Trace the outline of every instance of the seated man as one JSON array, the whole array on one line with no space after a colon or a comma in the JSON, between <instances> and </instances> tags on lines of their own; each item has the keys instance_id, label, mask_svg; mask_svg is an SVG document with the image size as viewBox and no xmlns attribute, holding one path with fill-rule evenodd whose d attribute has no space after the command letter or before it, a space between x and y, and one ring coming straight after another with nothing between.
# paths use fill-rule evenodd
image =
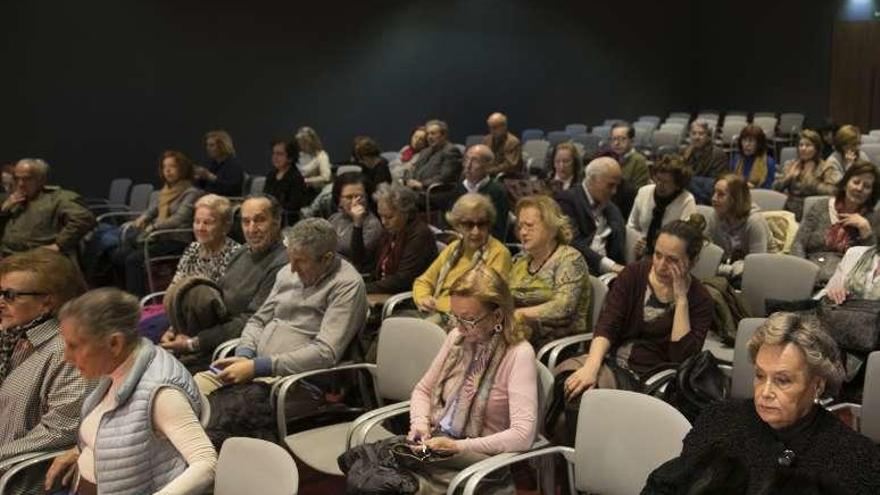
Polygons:
<instances>
[{"instance_id":1,"label":"seated man","mask_svg":"<svg viewBox=\"0 0 880 495\"><path fill-rule=\"evenodd\" d=\"M686 164L694 171L688 188L693 194L698 204L711 204L711 198L713 194L715 181L722 175L727 172L728 159L723 150L712 143L712 133L707 122L703 120L695 120L690 127L690 144L685 150L683 154Z\"/></svg>"},{"instance_id":2,"label":"seated man","mask_svg":"<svg viewBox=\"0 0 880 495\"><path fill-rule=\"evenodd\" d=\"M279 201L267 195L255 195L247 198L241 206L241 225L246 243L246 249L241 249L231 258L226 272L217 285L219 292L204 283L185 291L177 291L178 296L169 306L174 307L177 314L168 316L175 322L184 321L189 323L214 320L212 325L202 328L191 324L184 328L170 328L162 338L161 346L180 354L193 353L192 360L182 359L190 369L205 369L213 350L226 340L239 337L248 320L262 305L270 293L278 272L287 262L286 251L280 238L282 210ZM209 303L219 296L224 313L217 318L213 314L203 318L204 311L214 312L215 305Z\"/></svg>"},{"instance_id":3,"label":"seated man","mask_svg":"<svg viewBox=\"0 0 880 495\"><path fill-rule=\"evenodd\" d=\"M619 122L612 126L610 141L611 153L620 166L622 175L622 181L613 200L623 214L624 218L628 218L632 208L638 189L649 183L649 174L646 157L633 147L633 141L635 134L634 128L629 123Z\"/></svg>"},{"instance_id":4,"label":"seated man","mask_svg":"<svg viewBox=\"0 0 880 495\"><path fill-rule=\"evenodd\" d=\"M578 249L587 261L591 273L597 276L610 272L619 273L623 270L625 261L625 221L618 207L611 201L621 181L621 169L617 162L609 157L600 157L590 162L585 169L585 178L581 187L572 187L557 194L556 198L564 214L568 216L573 228L572 246Z\"/></svg>"},{"instance_id":5,"label":"seated man","mask_svg":"<svg viewBox=\"0 0 880 495\"><path fill-rule=\"evenodd\" d=\"M448 128L445 122L437 120L432 120L426 123L428 146L422 153L418 161L415 165L412 178L407 181L406 185L416 190L425 190L431 185L437 183L453 184L460 178L462 167L462 155L458 148L448 140Z\"/></svg>"},{"instance_id":6,"label":"seated man","mask_svg":"<svg viewBox=\"0 0 880 495\"><path fill-rule=\"evenodd\" d=\"M16 165L14 171L14 190L0 206L0 229L2 233L0 240L0 256L6 256L12 253L25 251L38 247L46 247L70 256L74 255L78 247L80 239L96 226L95 217L81 201L76 193L53 186L46 186L50 166L42 159L22 159Z\"/></svg>"},{"instance_id":7,"label":"seated man","mask_svg":"<svg viewBox=\"0 0 880 495\"><path fill-rule=\"evenodd\" d=\"M466 151L464 163L465 167L464 180L457 184L449 203L453 204L460 197L468 193L479 193L489 198L492 202L497 214L496 220L492 228L492 236L499 240L504 241L506 237L508 221L509 207L506 190L488 175L487 171L494 161L494 154L487 146L480 144L471 147Z\"/></svg>"},{"instance_id":8,"label":"seated man","mask_svg":"<svg viewBox=\"0 0 880 495\"><path fill-rule=\"evenodd\" d=\"M249 383L255 378L283 376L310 370L331 367L339 361L365 321L367 308L366 290L362 277L352 265L336 254L336 232L327 220L311 218L302 220L292 227L287 237L287 252L290 263L278 272L270 294L256 313L249 319L242 332L241 341L233 357L221 359L212 364L221 371L199 373L194 377L202 393L209 394L224 385Z\"/></svg>"},{"instance_id":9,"label":"seated man","mask_svg":"<svg viewBox=\"0 0 880 495\"><path fill-rule=\"evenodd\" d=\"M509 176L519 176L523 170L522 147L519 139L508 131L507 117L501 113L493 113L487 120L489 134L484 137L483 144L491 149L494 155L491 165L487 169L487 173L492 176L503 173Z\"/></svg>"}]
</instances>

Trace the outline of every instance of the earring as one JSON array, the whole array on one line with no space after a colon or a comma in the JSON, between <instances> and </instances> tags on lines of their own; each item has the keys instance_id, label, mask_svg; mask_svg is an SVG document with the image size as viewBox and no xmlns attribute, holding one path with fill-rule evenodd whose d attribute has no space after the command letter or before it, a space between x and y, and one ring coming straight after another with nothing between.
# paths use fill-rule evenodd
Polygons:
<instances>
[{"instance_id":1,"label":"earring","mask_svg":"<svg viewBox=\"0 0 880 495\"><path fill-rule=\"evenodd\" d=\"M494 327L494 331L497 335L497 333L501 333L503 329L503 326L499 323L497 323Z\"/></svg>"}]
</instances>

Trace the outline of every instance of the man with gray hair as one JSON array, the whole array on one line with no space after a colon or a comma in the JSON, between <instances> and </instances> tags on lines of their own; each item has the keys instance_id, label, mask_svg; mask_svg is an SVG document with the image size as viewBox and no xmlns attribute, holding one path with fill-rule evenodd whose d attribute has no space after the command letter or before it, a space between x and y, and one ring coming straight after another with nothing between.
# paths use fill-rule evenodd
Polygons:
<instances>
[{"instance_id":1,"label":"man with gray hair","mask_svg":"<svg viewBox=\"0 0 880 495\"><path fill-rule=\"evenodd\" d=\"M728 171L728 163L727 156L724 151L712 142L712 131L707 121L697 119L690 126L690 144L682 153L686 163L693 171L693 176L689 184L689 189L694 195L699 204L711 204L711 197L713 196L715 180Z\"/></svg>"},{"instance_id":2,"label":"man with gray hair","mask_svg":"<svg viewBox=\"0 0 880 495\"><path fill-rule=\"evenodd\" d=\"M366 291L362 277L353 266L335 253L337 239L335 231L326 219L311 218L302 220L289 230L286 241L289 263L278 272L271 292L257 312L249 319L242 332L241 340L233 357L216 360L212 366L217 372L203 372L196 375L196 382L203 393L208 394L224 385L249 383L255 378L288 375L310 370L331 367L340 360L365 320L367 307Z\"/></svg>"},{"instance_id":3,"label":"man with gray hair","mask_svg":"<svg viewBox=\"0 0 880 495\"><path fill-rule=\"evenodd\" d=\"M76 193L53 186L46 186L50 166L44 160L27 158L19 161L13 171L14 185L12 192L0 206L0 256L6 256L15 252L21 252L40 247L49 248L69 256L74 255L82 237L94 228L96 224L95 217L81 201Z\"/></svg>"},{"instance_id":4,"label":"man with gray hair","mask_svg":"<svg viewBox=\"0 0 880 495\"><path fill-rule=\"evenodd\" d=\"M448 127L445 122L437 120L430 120L426 124L428 147L423 151L414 167L413 177L406 182L406 186L420 191L425 190L433 184L440 183L452 184L459 179L462 169L462 155L458 148L453 144L449 142L448 133Z\"/></svg>"},{"instance_id":5,"label":"man with gray hair","mask_svg":"<svg viewBox=\"0 0 880 495\"><path fill-rule=\"evenodd\" d=\"M478 193L487 197L492 201L497 213L496 221L492 228L492 234L497 240L505 241L507 230L509 206L506 190L494 180L490 176L488 171L495 161L495 155L489 147L483 144L478 144L470 147L465 154L464 165L464 179L456 185L448 204L454 204L457 199L468 193Z\"/></svg>"},{"instance_id":6,"label":"man with gray hair","mask_svg":"<svg viewBox=\"0 0 880 495\"><path fill-rule=\"evenodd\" d=\"M624 217L612 200L622 179L621 168L616 160L607 156L594 159L585 168L585 178L581 187L572 187L557 194L556 198L564 214L568 216L574 231L572 245L580 251L588 263L591 273L597 276L611 272L618 273L623 270L625 262L625 238L626 234Z\"/></svg>"},{"instance_id":7,"label":"man with gray hair","mask_svg":"<svg viewBox=\"0 0 880 495\"><path fill-rule=\"evenodd\" d=\"M489 133L484 137L483 144L491 149L494 154L493 161L487 171L489 175L496 175L500 173L504 173L509 176L519 175L523 169L521 144L519 139L508 131L507 116L497 111L488 117L487 122Z\"/></svg>"}]
</instances>

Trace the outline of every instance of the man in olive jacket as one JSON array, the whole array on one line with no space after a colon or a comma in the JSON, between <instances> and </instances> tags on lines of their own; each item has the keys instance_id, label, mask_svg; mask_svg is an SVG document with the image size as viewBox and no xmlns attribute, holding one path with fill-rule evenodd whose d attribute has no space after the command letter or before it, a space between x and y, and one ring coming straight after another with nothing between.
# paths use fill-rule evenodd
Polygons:
<instances>
[{"instance_id":1,"label":"man in olive jacket","mask_svg":"<svg viewBox=\"0 0 880 495\"><path fill-rule=\"evenodd\" d=\"M76 193L53 186L46 186L49 169L48 163L40 159L22 159L15 166L13 191L0 206L0 230L2 234L0 241L0 255L5 256L39 247L45 247L70 255L75 255L80 239L96 226L95 217L81 201Z\"/></svg>"}]
</instances>

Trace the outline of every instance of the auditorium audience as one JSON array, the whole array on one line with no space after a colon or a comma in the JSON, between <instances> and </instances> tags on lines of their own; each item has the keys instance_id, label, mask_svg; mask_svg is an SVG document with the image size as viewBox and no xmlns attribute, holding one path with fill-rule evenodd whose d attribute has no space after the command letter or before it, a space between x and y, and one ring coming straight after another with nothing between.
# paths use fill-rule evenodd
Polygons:
<instances>
[{"instance_id":1,"label":"auditorium audience","mask_svg":"<svg viewBox=\"0 0 880 495\"><path fill-rule=\"evenodd\" d=\"M625 221L618 207L611 201L621 181L621 172L619 164L611 157L600 157L590 162L585 169L585 179L579 187L573 187L556 195L556 200L573 227L573 237L572 244L585 258L592 274L598 275L610 272L619 273L624 269Z\"/></svg>"},{"instance_id":2,"label":"auditorium audience","mask_svg":"<svg viewBox=\"0 0 880 495\"><path fill-rule=\"evenodd\" d=\"M295 138L299 148L299 155L297 166L307 185L311 189L312 199L326 185L332 181L331 162L316 131L312 127L303 126L296 131Z\"/></svg>"},{"instance_id":3,"label":"auditorium audience","mask_svg":"<svg viewBox=\"0 0 880 495\"><path fill-rule=\"evenodd\" d=\"M64 360L64 343L59 333L59 323L55 315L59 307L85 290L85 286L75 266L64 256L46 249L37 249L11 255L0 261L0 412L0 463L5 463L16 456L50 450L63 449L75 444L81 405L93 385ZM12 480L5 493L15 495L44 493L42 489L45 464L26 470Z\"/></svg>"},{"instance_id":4,"label":"auditorium audience","mask_svg":"<svg viewBox=\"0 0 880 495\"><path fill-rule=\"evenodd\" d=\"M298 167L294 166L294 162L299 156L299 149L295 140L286 140L278 139L271 142L271 161L273 168L267 173L263 193L270 195L277 199L286 214L286 223L291 225L300 219L300 209L308 204L309 193L306 187L304 179Z\"/></svg>"},{"instance_id":5,"label":"auditorium audience","mask_svg":"<svg viewBox=\"0 0 880 495\"><path fill-rule=\"evenodd\" d=\"M551 190L558 192L570 189L572 186L580 184L582 180L583 164L581 156L574 144L570 142L561 142L556 145L551 154L553 166L552 174L548 184Z\"/></svg>"},{"instance_id":6,"label":"auditorium audience","mask_svg":"<svg viewBox=\"0 0 880 495\"><path fill-rule=\"evenodd\" d=\"M833 165L822 159L821 151L822 147L821 136L815 131L807 129L801 132L798 147L798 157L784 164L781 173L777 173L777 177L773 184L773 189L787 194L788 198L785 204L785 210L795 213L796 218L799 222L805 213L803 209L804 199L809 196L818 195L833 195L836 186L843 174Z\"/></svg>"},{"instance_id":7,"label":"auditorium audience","mask_svg":"<svg viewBox=\"0 0 880 495\"><path fill-rule=\"evenodd\" d=\"M496 212L490 200L485 196L474 193L468 193L457 200L447 215L447 220L463 238L451 242L437 257L425 272L416 279L413 285L413 299L419 310L430 315L441 322L446 322L450 309L450 289L459 277L478 266L485 265L494 269L506 279L511 269L511 255L505 245L490 235L490 227L496 221Z\"/></svg>"},{"instance_id":8,"label":"auditorium audience","mask_svg":"<svg viewBox=\"0 0 880 495\"><path fill-rule=\"evenodd\" d=\"M683 155L686 165L692 169L693 173L689 189L699 204L710 204L716 179L727 172L728 161L727 156L721 148L712 143L712 132L707 121L698 119L690 124L690 144L685 148Z\"/></svg>"},{"instance_id":9,"label":"auditorium audience","mask_svg":"<svg viewBox=\"0 0 880 495\"><path fill-rule=\"evenodd\" d=\"M411 290L415 279L426 270L437 256L437 247L434 235L428 226L418 214L418 195L410 189L398 184L380 184L374 196L379 217L384 228L378 247L375 261L370 260L362 236L353 237L352 251L353 261L356 266L373 266L372 276L366 284L367 293L394 294Z\"/></svg>"},{"instance_id":10,"label":"auditorium audience","mask_svg":"<svg viewBox=\"0 0 880 495\"><path fill-rule=\"evenodd\" d=\"M776 163L773 157L768 153L766 136L762 128L754 124L749 124L743 128L736 143L736 153L731 157L730 168L731 172L743 178L747 183L748 187L770 189L775 175Z\"/></svg>"},{"instance_id":11,"label":"auditorium audience","mask_svg":"<svg viewBox=\"0 0 880 495\"><path fill-rule=\"evenodd\" d=\"M858 162L849 168L837 185L836 194L826 202L818 203L805 213L792 246L791 254L805 258L817 264L820 268L816 285L824 285L834 272L841 259L850 247L863 245L870 246L876 243L875 227L880 226L880 216L874 210L873 206L880 197L880 177L876 167L867 162Z\"/></svg>"},{"instance_id":12,"label":"auditorium audience","mask_svg":"<svg viewBox=\"0 0 880 495\"><path fill-rule=\"evenodd\" d=\"M110 493L200 494L212 486L217 455L199 421L203 407L200 393L188 371L169 353L140 337L137 328L140 309L137 298L114 288L103 288L92 291L66 304L60 311L61 333L65 342L65 357L87 379L101 379L83 405L77 446L55 459L46 476L46 487L68 481L67 471L75 464L78 475L78 486L70 486L75 493Z\"/></svg>"},{"instance_id":13,"label":"auditorium audience","mask_svg":"<svg viewBox=\"0 0 880 495\"><path fill-rule=\"evenodd\" d=\"M636 258L652 254L654 243L661 227L676 219L686 219L696 212L696 203L694 197L687 189L691 176L691 171L684 162L681 156L672 154L663 156L649 167L652 183L639 188L628 222L628 227L640 233L641 237L636 244Z\"/></svg>"},{"instance_id":14,"label":"auditorium audience","mask_svg":"<svg viewBox=\"0 0 880 495\"><path fill-rule=\"evenodd\" d=\"M412 176L414 165L419 159L422 153L428 147L426 128L421 126L415 129L411 135L409 143L400 150L398 159L390 165L393 179L405 184Z\"/></svg>"},{"instance_id":15,"label":"auditorium audience","mask_svg":"<svg viewBox=\"0 0 880 495\"><path fill-rule=\"evenodd\" d=\"M382 235L382 225L370 209L369 201L370 193L369 184L366 179L361 173L349 172L338 176L335 180L333 186L333 197L339 211L330 216L329 221L337 233L337 252L349 260L353 260L353 244L358 243L362 245L365 251L361 261L374 261L376 251ZM357 266L358 270L365 273L373 270L371 265Z\"/></svg>"},{"instance_id":16,"label":"auditorium audience","mask_svg":"<svg viewBox=\"0 0 880 495\"><path fill-rule=\"evenodd\" d=\"M381 156L381 150L375 140L366 136L357 136L354 141L354 163L362 167L362 173L374 190L380 183L391 183L392 179L387 160Z\"/></svg>"},{"instance_id":17,"label":"auditorium audience","mask_svg":"<svg viewBox=\"0 0 880 495\"><path fill-rule=\"evenodd\" d=\"M844 375L839 351L835 342L816 322L793 313L775 313L758 328L748 343L749 358L754 364L754 397L746 401L730 400L710 405L697 419L693 428L684 439L681 455L663 464L650 475L643 493L799 493L872 494L880 492L880 452L870 440L848 427L819 403L820 399L833 396L839 388Z\"/></svg>"},{"instance_id":18,"label":"auditorium audience","mask_svg":"<svg viewBox=\"0 0 880 495\"><path fill-rule=\"evenodd\" d=\"M495 238L503 241L507 235L509 209L507 193L506 189L491 177L488 171L494 160L494 155L487 145L480 144L471 146L466 152L464 159L464 180L457 183L450 200L451 205L460 197L469 193L479 193L489 198L495 208L496 214L496 220L492 227L492 234Z\"/></svg>"},{"instance_id":19,"label":"auditorium audience","mask_svg":"<svg viewBox=\"0 0 880 495\"><path fill-rule=\"evenodd\" d=\"M591 330L591 312L592 294L588 267L581 253L569 245L572 239L572 231L567 218L562 213L557 203L550 196L536 195L522 198L516 205L518 235L523 250L513 258L509 281L516 308L514 315L517 322L530 328L529 340L536 350L552 340Z\"/></svg>"},{"instance_id":20,"label":"auditorium audience","mask_svg":"<svg viewBox=\"0 0 880 495\"><path fill-rule=\"evenodd\" d=\"M716 182L712 199L713 210L706 219L708 225L706 231L710 240L725 251L717 273L733 280L738 280L742 274L745 255L756 253L767 253L770 239L769 227L763 216L752 203L750 189L744 177L734 174L728 174L720 177Z\"/></svg>"},{"instance_id":21,"label":"auditorium audience","mask_svg":"<svg viewBox=\"0 0 880 495\"><path fill-rule=\"evenodd\" d=\"M482 144L489 148L493 154L493 161L487 168L486 173L493 177L502 172L507 176L516 176L521 174L523 170L522 147L518 138L508 131L508 123L506 115L497 112L490 115L487 120L488 133L485 137Z\"/></svg>"},{"instance_id":22,"label":"auditorium audience","mask_svg":"<svg viewBox=\"0 0 880 495\"><path fill-rule=\"evenodd\" d=\"M75 257L80 240L96 226L95 217L86 207L76 193L53 186L46 186L49 172L49 165L41 159L24 158L17 163L13 171L13 190L5 199L0 207L0 229L2 233L0 240L0 256L5 256L39 247L43 247L60 252L70 257Z\"/></svg>"},{"instance_id":23,"label":"auditorium audience","mask_svg":"<svg viewBox=\"0 0 880 495\"><path fill-rule=\"evenodd\" d=\"M657 240L653 256L627 266L611 286L595 328L588 354L562 363L557 371L577 370L565 380L565 395L568 401L573 399L589 388L618 388L615 368L623 368L640 376L660 364L679 363L701 350L706 335L713 321L713 301L704 286L689 273L703 247L702 218L695 215L690 221L675 220L662 228Z\"/></svg>"},{"instance_id":24,"label":"auditorium audience","mask_svg":"<svg viewBox=\"0 0 880 495\"><path fill-rule=\"evenodd\" d=\"M172 284L192 276L204 277L216 283L225 273L229 262L242 245L228 237L232 224L232 207L230 202L227 198L213 194L208 194L198 199L195 204L195 210L193 222L193 233L196 240L187 247L178 263L173 279Z\"/></svg>"},{"instance_id":25,"label":"auditorium audience","mask_svg":"<svg viewBox=\"0 0 880 495\"><path fill-rule=\"evenodd\" d=\"M447 123L437 120L431 120L425 124L428 147L421 152L418 160L414 165L412 176L406 183L407 186L417 190L425 190L433 184L452 184L459 180L462 170L462 156L460 150L449 141Z\"/></svg>"},{"instance_id":26,"label":"auditorium audience","mask_svg":"<svg viewBox=\"0 0 880 495\"><path fill-rule=\"evenodd\" d=\"M208 193L218 194L224 196L239 196L243 193L244 173L243 169L236 159L236 153L231 136L225 130L214 130L206 133L205 138L206 153L208 158L208 167L200 166L194 167L192 177L195 181L196 186Z\"/></svg>"},{"instance_id":27,"label":"auditorium audience","mask_svg":"<svg viewBox=\"0 0 880 495\"><path fill-rule=\"evenodd\" d=\"M851 165L858 161L870 161L866 153L860 150L861 138L861 129L854 125L843 125L833 133L833 151L826 159L827 164L834 167L840 175L843 175Z\"/></svg>"},{"instance_id":28,"label":"auditorium audience","mask_svg":"<svg viewBox=\"0 0 880 495\"><path fill-rule=\"evenodd\" d=\"M161 157L159 175L165 184L159 193L158 202L129 224L129 228L124 230L124 240L113 255L113 262L119 272L124 273L124 286L130 292L137 295L142 295L146 292L144 246L144 241L147 235L154 231L170 229L188 229L192 227L194 202L202 195L202 191L193 185L193 163L180 151L165 151ZM183 252L189 244L190 235L185 233L175 233L161 236L150 242L150 252L153 257Z\"/></svg>"}]
</instances>

